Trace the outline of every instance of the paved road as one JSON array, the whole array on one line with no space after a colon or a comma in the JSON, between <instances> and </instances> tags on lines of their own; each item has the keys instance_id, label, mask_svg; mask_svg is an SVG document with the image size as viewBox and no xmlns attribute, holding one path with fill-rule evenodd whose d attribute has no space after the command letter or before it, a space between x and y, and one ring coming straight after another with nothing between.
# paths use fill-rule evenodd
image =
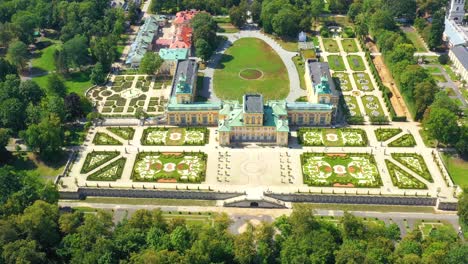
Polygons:
<instances>
[{"instance_id":1,"label":"paved road","mask_svg":"<svg viewBox=\"0 0 468 264\"><path fill-rule=\"evenodd\" d=\"M97 209L113 210L115 222L121 221L126 215L130 215L137 210L142 209L150 210L159 209L163 211L208 212L227 213L234 221L230 228L233 233L238 233L240 228L244 225L246 221L250 221L261 222L261 221L272 222L278 217L282 215L290 215L293 209L273 209L251 208L241 208L205 206L170 206L148 205L134 205L118 204L96 203L91 203L75 201L60 201L59 205L63 207L89 207ZM377 218L387 223L394 222L399 226L403 237L406 233L405 219L411 230L414 226L414 224L421 220L441 221L451 224L457 231L459 227L457 214L451 212L431 213L416 213L394 212L355 211L351 212L358 217ZM314 210L315 215L320 216L332 216L339 217L343 216L344 211L340 210Z\"/></svg>"},{"instance_id":2,"label":"paved road","mask_svg":"<svg viewBox=\"0 0 468 264\"><path fill-rule=\"evenodd\" d=\"M227 41L222 44L217 50L208 64L206 69L202 71L205 75L202 92L203 96L208 97L213 101L219 100L213 89L213 78L214 72L226 49L230 47L234 42L241 38L256 38L261 39L273 48L283 61L288 72L290 84L290 91L286 101L294 101L298 98L306 95L306 91L301 89L299 75L292 59L297 53L284 50L274 39L262 33L257 29L253 29L251 30L242 30L238 33L226 34L221 33L220 35L227 37Z\"/></svg>"}]
</instances>

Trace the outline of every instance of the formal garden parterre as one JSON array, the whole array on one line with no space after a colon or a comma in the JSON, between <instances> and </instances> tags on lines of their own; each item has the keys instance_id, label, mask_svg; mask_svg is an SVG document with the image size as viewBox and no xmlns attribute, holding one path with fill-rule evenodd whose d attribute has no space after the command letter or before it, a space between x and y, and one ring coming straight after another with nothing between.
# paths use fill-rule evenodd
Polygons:
<instances>
[{"instance_id":1,"label":"formal garden parterre","mask_svg":"<svg viewBox=\"0 0 468 264\"><path fill-rule=\"evenodd\" d=\"M119 140L104 132L97 132L94 137L93 142L93 144L98 145L122 145L122 141L121 143Z\"/></svg>"},{"instance_id":2,"label":"formal garden parterre","mask_svg":"<svg viewBox=\"0 0 468 264\"><path fill-rule=\"evenodd\" d=\"M370 92L374 90L374 87L369 76L366 72L355 72L357 73L353 73L353 77L357 86L358 90L365 92Z\"/></svg>"},{"instance_id":3,"label":"formal garden parterre","mask_svg":"<svg viewBox=\"0 0 468 264\"><path fill-rule=\"evenodd\" d=\"M360 107L359 106L356 97L350 95L346 95L342 98L344 98L344 106L348 111L350 116L354 117L355 116L362 116Z\"/></svg>"},{"instance_id":4,"label":"formal garden parterre","mask_svg":"<svg viewBox=\"0 0 468 264\"><path fill-rule=\"evenodd\" d=\"M346 39L341 39L341 41L343 48L345 52L352 53L359 52L359 51L358 47L354 38L344 38Z\"/></svg>"},{"instance_id":5,"label":"formal garden parterre","mask_svg":"<svg viewBox=\"0 0 468 264\"><path fill-rule=\"evenodd\" d=\"M115 181L121 178L126 161L126 158L122 157L105 166L93 173L88 176L87 179L89 181Z\"/></svg>"},{"instance_id":6,"label":"formal garden parterre","mask_svg":"<svg viewBox=\"0 0 468 264\"><path fill-rule=\"evenodd\" d=\"M363 153L305 153L301 155L301 161L304 183L310 186L352 187L369 187L367 188L381 187L382 183L378 169L374 158L371 154Z\"/></svg>"},{"instance_id":7,"label":"formal garden parterre","mask_svg":"<svg viewBox=\"0 0 468 264\"><path fill-rule=\"evenodd\" d=\"M368 141L367 136L365 131L361 129L349 128L330 129L322 128L300 128L298 131L298 135L299 141L302 145L307 146L325 146L329 147L352 146L368 146Z\"/></svg>"},{"instance_id":8,"label":"formal garden parterre","mask_svg":"<svg viewBox=\"0 0 468 264\"><path fill-rule=\"evenodd\" d=\"M208 143L209 137L209 130L205 127L170 128L166 127L149 127L144 130L141 140L142 145L165 145L170 146L193 145L204 145Z\"/></svg>"},{"instance_id":9,"label":"formal garden parterre","mask_svg":"<svg viewBox=\"0 0 468 264\"><path fill-rule=\"evenodd\" d=\"M412 134L406 134L402 135L388 144L389 147L412 147L416 146L416 142Z\"/></svg>"},{"instance_id":10,"label":"formal garden parterre","mask_svg":"<svg viewBox=\"0 0 468 264\"><path fill-rule=\"evenodd\" d=\"M379 128L374 131L374 132L376 136L377 140L382 142L386 141L402 132L402 129L400 128Z\"/></svg>"},{"instance_id":11,"label":"formal garden parterre","mask_svg":"<svg viewBox=\"0 0 468 264\"><path fill-rule=\"evenodd\" d=\"M120 155L120 152L114 151L113 152L109 151L93 151L89 153L86 156L85 160L81 169L81 174L87 173L99 167L104 164Z\"/></svg>"},{"instance_id":12,"label":"formal garden parterre","mask_svg":"<svg viewBox=\"0 0 468 264\"><path fill-rule=\"evenodd\" d=\"M344 63L343 58L341 55L329 55L327 58L327 60L329 64L330 69L334 71L346 71L346 67Z\"/></svg>"},{"instance_id":13,"label":"formal garden parterre","mask_svg":"<svg viewBox=\"0 0 468 264\"><path fill-rule=\"evenodd\" d=\"M205 180L207 161L207 155L204 153L187 152L179 153L143 152L142 152L137 155L131 178L136 182L158 182L175 183L180 182L195 183L199 183Z\"/></svg>"},{"instance_id":14,"label":"formal garden parterre","mask_svg":"<svg viewBox=\"0 0 468 264\"><path fill-rule=\"evenodd\" d=\"M113 133L114 134L125 140L132 140L134 136L135 132L135 129L131 127L107 127L106 129Z\"/></svg>"},{"instance_id":15,"label":"formal garden parterre","mask_svg":"<svg viewBox=\"0 0 468 264\"><path fill-rule=\"evenodd\" d=\"M366 69L366 67L363 60L361 56L357 55L349 55L346 57L350 66L353 71L365 71Z\"/></svg>"},{"instance_id":16,"label":"formal garden parterre","mask_svg":"<svg viewBox=\"0 0 468 264\"><path fill-rule=\"evenodd\" d=\"M393 159L397 161L418 175L427 180L430 182L433 182L433 179L427 167L426 163L421 155L414 153L392 153L391 155Z\"/></svg>"},{"instance_id":17,"label":"formal garden parterre","mask_svg":"<svg viewBox=\"0 0 468 264\"><path fill-rule=\"evenodd\" d=\"M334 72L332 76L333 76L333 79L337 88L344 92L351 91L353 89L351 84L350 79L347 73L345 72Z\"/></svg>"},{"instance_id":18,"label":"formal garden parterre","mask_svg":"<svg viewBox=\"0 0 468 264\"><path fill-rule=\"evenodd\" d=\"M401 189L427 189L427 186L423 183L405 171L403 170L394 163L387 159L385 159L385 162L392 181L393 185Z\"/></svg>"}]
</instances>

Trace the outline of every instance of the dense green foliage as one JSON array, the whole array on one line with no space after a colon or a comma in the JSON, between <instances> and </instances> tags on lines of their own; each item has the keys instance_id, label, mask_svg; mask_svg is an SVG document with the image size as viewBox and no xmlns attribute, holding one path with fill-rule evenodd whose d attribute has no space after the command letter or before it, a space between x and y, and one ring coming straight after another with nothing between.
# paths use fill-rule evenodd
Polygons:
<instances>
[{"instance_id":1,"label":"dense green foliage","mask_svg":"<svg viewBox=\"0 0 468 264\"><path fill-rule=\"evenodd\" d=\"M387 226L375 221L364 221L347 212L339 221L334 222L314 216L311 209L305 206L296 206L291 215L278 217L274 223L262 223L255 227L249 224L243 233L235 235L227 231L231 221L225 214L215 215L213 222L199 223L187 223L181 218L173 217L168 221L160 210L138 210L118 224L114 224L110 213L102 211L92 214L85 214L81 211L60 213L53 197L37 197L46 201L28 201L12 211L5 211L0 220L1 237L0 242L1 263L171 263L319 263L465 263L468 257L468 247L460 242L453 230L443 227L433 230L423 238L419 230L413 231L400 241L398 225L392 224ZM7 190L20 190L15 192L3 192L2 208L8 208L8 202L19 194L27 181L16 181L17 187ZM45 185L38 183L36 187Z\"/></svg>"},{"instance_id":2,"label":"dense green foliage","mask_svg":"<svg viewBox=\"0 0 468 264\"><path fill-rule=\"evenodd\" d=\"M178 11L183 10L195 9L200 10L204 10L214 15L227 15L230 7L239 5L240 0L225 0L221 1L217 0L181 0L177 1L171 0L148 0L151 1L150 8L149 8L151 12L156 13L167 13L172 14Z\"/></svg>"}]
</instances>

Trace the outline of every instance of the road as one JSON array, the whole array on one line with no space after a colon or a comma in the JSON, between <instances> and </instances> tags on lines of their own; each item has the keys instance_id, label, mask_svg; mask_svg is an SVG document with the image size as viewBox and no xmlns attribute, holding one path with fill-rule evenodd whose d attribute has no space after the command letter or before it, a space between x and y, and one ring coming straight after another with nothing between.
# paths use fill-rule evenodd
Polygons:
<instances>
[{"instance_id":1,"label":"road","mask_svg":"<svg viewBox=\"0 0 468 264\"><path fill-rule=\"evenodd\" d=\"M76 201L68 201L64 200L59 202L60 207L88 207L96 209L113 210L114 214L114 221L117 222L121 220L128 214L129 216L137 210L143 209L150 210L159 209L163 211L173 211L191 212L195 213L202 212L227 213L233 221L233 223L230 229L233 233L238 233L246 221L262 222L260 221L273 222L275 218L284 215L290 215L293 209L274 209L252 208L219 207L213 206L175 206L153 205L134 205L120 204L98 203L92 203ZM383 221L387 224L391 222L395 223L399 226L403 237L407 233L406 224L412 229L417 222L423 220L430 220L434 222L440 221L451 224L455 230L459 230L458 217L454 212L419 213L399 212L352 211L354 215L365 218L377 218ZM340 210L314 210L315 215L320 216L330 216L339 217L343 216L344 211Z\"/></svg>"}]
</instances>

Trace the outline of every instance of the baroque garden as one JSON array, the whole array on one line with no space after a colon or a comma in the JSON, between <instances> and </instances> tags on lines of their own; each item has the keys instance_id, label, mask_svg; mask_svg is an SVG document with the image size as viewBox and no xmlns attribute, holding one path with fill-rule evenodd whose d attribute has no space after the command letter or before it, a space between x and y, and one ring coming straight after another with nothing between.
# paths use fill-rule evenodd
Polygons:
<instances>
[{"instance_id":1,"label":"baroque garden","mask_svg":"<svg viewBox=\"0 0 468 264\"><path fill-rule=\"evenodd\" d=\"M455 201L453 185L435 150L425 146L419 133L419 128L412 122L388 122L390 115L358 39L337 37L329 38L317 37L318 45L311 50L312 54L320 54L320 59L301 57L303 70L299 71L292 61L297 54L284 49L272 38L257 31L241 31L237 33L224 34L226 43L206 69L200 69L196 62L185 58L168 64L167 70L156 75L114 75L106 86L91 88L86 95L94 101L102 114L113 118L90 129L82 150L77 155L67 174L60 180L62 192L76 192L83 188L140 189L219 192L236 192L256 201L267 191L274 194L348 194L387 197L434 197L449 203ZM129 117L141 106L150 116L145 120L136 120ZM361 118L361 125L345 125L344 118ZM263 206L283 206L283 203L265 202ZM299 81L301 71L304 75L304 86ZM295 102L301 97L305 97L307 102Z\"/></svg>"}]
</instances>

